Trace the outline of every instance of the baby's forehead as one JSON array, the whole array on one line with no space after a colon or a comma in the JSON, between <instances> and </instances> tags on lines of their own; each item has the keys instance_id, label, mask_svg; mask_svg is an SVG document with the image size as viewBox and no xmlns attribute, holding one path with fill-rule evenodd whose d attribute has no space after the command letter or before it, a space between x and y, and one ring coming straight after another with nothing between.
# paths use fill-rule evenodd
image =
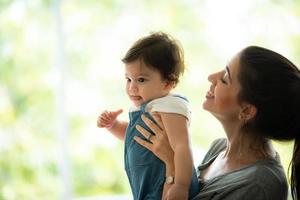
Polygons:
<instances>
[{"instance_id":1,"label":"baby's forehead","mask_svg":"<svg viewBox=\"0 0 300 200\"><path fill-rule=\"evenodd\" d=\"M133 62L125 64L125 72L126 74L130 73L139 74L143 74L147 75L155 73L161 73L158 70L151 66L144 64L146 63L140 62L136 61L138 62Z\"/></svg>"},{"instance_id":2,"label":"baby's forehead","mask_svg":"<svg viewBox=\"0 0 300 200\"><path fill-rule=\"evenodd\" d=\"M162 76L159 71L154 68L148 67L150 66L142 65L127 65L125 68L125 76L134 77L159 77L161 78Z\"/></svg>"}]
</instances>

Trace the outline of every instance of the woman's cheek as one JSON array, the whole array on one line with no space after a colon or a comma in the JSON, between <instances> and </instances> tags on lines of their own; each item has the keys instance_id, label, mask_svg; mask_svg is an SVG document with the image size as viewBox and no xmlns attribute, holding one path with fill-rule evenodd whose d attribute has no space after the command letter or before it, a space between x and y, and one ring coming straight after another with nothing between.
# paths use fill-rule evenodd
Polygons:
<instances>
[{"instance_id":1,"label":"woman's cheek","mask_svg":"<svg viewBox=\"0 0 300 200\"><path fill-rule=\"evenodd\" d=\"M236 98L235 98L231 95L229 94L231 93L228 93L226 94L215 96L216 100L216 105L217 103L218 110L225 110L235 107L236 104L237 106L237 103Z\"/></svg>"}]
</instances>

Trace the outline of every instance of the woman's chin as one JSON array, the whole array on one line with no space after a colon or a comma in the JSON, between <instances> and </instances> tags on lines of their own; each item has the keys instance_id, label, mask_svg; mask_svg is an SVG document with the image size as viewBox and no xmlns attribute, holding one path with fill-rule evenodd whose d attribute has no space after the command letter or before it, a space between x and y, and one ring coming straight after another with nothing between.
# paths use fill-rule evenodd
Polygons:
<instances>
[{"instance_id":1,"label":"woman's chin","mask_svg":"<svg viewBox=\"0 0 300 200\"><path fill-rule=\"evenodd\" d=\"M207 101L204 101L202 105L202 108L207 111L209 111L209 109L210 111L209 106Z\"/></svg>"}]
</instances>

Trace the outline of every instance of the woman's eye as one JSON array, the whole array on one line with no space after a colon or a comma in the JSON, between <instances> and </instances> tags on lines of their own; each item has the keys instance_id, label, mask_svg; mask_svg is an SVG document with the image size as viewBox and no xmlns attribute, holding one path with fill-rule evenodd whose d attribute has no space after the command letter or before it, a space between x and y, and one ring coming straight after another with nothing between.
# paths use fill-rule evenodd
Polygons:
<instances>
[{"instance_id":1,"label":"woman's eye","mask_svg":"<svg viewBox=\"0 0 300 200\"><path fill-rule=\"evenodd\" d=\"M227 83L224 79L223 77L220 79L222 83L227 84Z\"/></svg>"},{"instance_id":2,"label":"woman's eye","mask_svg":"<svg viewBox=\"0 0 300 200\"><path fill-rule=\"evenodd\" d=\"M220 79L222 83L227 84L227 82L225 78L226 74L223 74L225 75L220 78Z\"/></svg>"},{"instance_id":3,"label":"woman's eye","mask_svg":"<svg viewBox=\"0 0 300 200\"><path fill-rule=\"evenodd\" d=\"M224 73L221 77L220 79L223 84L227 84L226 77L227 77L227 73L225 70Z\"/></svg>"},{"instance_id":4,"label":"woman's eye","mask_svg":"<svg viewBox=\"0 0 300 200\"><path fill-rule=\"evenodd\" d=\"M128 82L132 82L130 81L132 80L126 77L126 81Z\"/></svg>"}]
</instances>

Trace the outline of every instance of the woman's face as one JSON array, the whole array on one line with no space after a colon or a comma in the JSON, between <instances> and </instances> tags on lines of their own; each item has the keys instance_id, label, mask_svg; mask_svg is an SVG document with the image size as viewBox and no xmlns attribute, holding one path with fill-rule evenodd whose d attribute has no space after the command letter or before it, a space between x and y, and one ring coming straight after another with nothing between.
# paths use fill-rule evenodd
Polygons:
<instances>
[{"instance_id":1,"label":"woman's face","mask_svg":"<svg viewBox=\"0 0 300 200\"><path fill-rule=\"evenodd\" d=\"M240 88L240 85L237 78L237 74L239 66L239 59L238 55L233 58L223 70L219 71L208 76L208 79L211 83L210 89L206 95L206 99L203 104L203 108L211 113L220 120L234 120L238 119L240 109L240 105L238 102L237 96Z\"/></svg>"}]
</instances>

